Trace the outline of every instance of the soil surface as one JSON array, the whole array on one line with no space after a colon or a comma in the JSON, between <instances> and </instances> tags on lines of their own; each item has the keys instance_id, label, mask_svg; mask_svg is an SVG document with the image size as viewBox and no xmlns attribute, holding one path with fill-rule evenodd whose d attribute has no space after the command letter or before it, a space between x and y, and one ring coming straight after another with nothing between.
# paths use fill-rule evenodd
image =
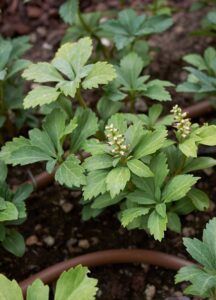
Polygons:
<instances>
[{"instance_id":1,"label":"soil surface","mask_svg":"<svg viewBox=\"0 0 216 300\"><path fill-rule=\"evenodd\" d=\"M25 255L21 258L16 258L0 248L0 271L10 277L19 281L57 262L74 257L81 254L99 250L123 248L139 248L159 250L189 259L182 244L182 236L200 237L204 226L209 219L216 214L216 205L212 203L210 209L204 213L193 213L182 219L183 227L182 234L177 234L167 231L165 240L160 243L154 240L143 231L136 230L128 231L121 227L116 217L117 211L115 207L108 210L96 219L86 222L81 221L81 207L79 203L80 193L62 188L55 184L33 194L27 202L28 214L28 220L19 228L26 240L27 249ZM4 36L11 37L28 34L34 46L26 56L33 61L45 61L51 59L67 27L60 19L58 13L58 8L63 1L57 0L31 1L25 5L21 0L6 1L2 0L0 4L2 11L0 18L0 31ZM182 292L186 284L174 286L174 278L175 272L155 267L143 265L117 265L94 268L90 274L99 280L99 291L97 299L110 300L145 300L157 299L176 300L199 299L184 297ZM155 36L150 40L151 46L160 48L160 52L154 52L155 59L147 70L153 77L169 80L176 84L182 82L186 75L182 68L184 64L181 59L185 53L201 52L209 45L216 46L212 38L204 37L200 38L191 36L190 32L199 26L201 18L205 15L208 9L192 13L189 12L189 8L193 1L185 0L168 1L175 10L174 17L175 25L165 33ZM199 181L198 186L208 193L211 199L216 199L216 175L212 168L206 172L201 174L203 178ZM82 9L88 11L118 8L120 1L110 0L105 3L101 1L81 1ZM29 177L29 168L17 168L10 172L9 181L11 185L21 183ZM187 106L192 100L191 95L177 94L172 90L174 102L179 103L183 106ZM132 1L131 6L139 6L142 11L150 1L139 1ZM34 167L33 174L37 174L42 170L39 164L38 169Z\"/></svg>"}]
</instances>

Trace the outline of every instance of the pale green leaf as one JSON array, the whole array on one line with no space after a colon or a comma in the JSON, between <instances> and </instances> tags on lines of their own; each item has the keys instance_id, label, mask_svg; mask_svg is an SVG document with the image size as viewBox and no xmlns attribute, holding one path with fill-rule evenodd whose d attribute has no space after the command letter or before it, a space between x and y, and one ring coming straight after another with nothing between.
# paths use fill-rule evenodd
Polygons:
<instances>
[{"instance_id":1,"label":"pale green leaf","mask_svg":"<svg viewBox=\"0 0 216 300\"><path fill-rule=\"evenodd\" d=\"M116 78L116 73L112 65L107 63L108 62L96 62L92 67L89 73L85 79L82 83L83 88L86 89L96 88L101 84L106 84Z\"/></svg>"},{"instance_id":2,"label":"pale green leaf","mask_svg":"<svg viewBox=\"0 0 216 300\"><path fill-rule=\"evenodd\" d=\"M25 79L30 80L32 80L39 83L52 82L58 82L62 80L63 80L63 78L59 72L49 63L45 62L40 62L38 63L29 65L23 73L22 75Z\"/></svg>"},{"instance_id":3,"label":"pale green leaf","mask_svg":"<svg viewBox=\"0 0 216 300\"><path fill-rule=\"evenodd\" d=\"M6 201L3 203L7 206L6 207L4 210L0 210L0 222L6 221L10 221L18 219L18 212L16 206L12 203L8 201Z\"/></svg>"},{"instance_id":4,"label":"pale green leaf","mask_svg":"<svg viewBox=\"0 0 216 300\"><path fill-rule=\"evenodd\" d=\"M37 87L28 93L24 100L24 108L26 109L35 107L39 105L40 106L51 103L57 100L57 99L60 94L60 92L56 91L56 89L51 87L45 86L39 86Z\"/></svg>"},{"instance_id":5,"label":"pale green leaf","mask_svg":"<svg viewBox=\"0 0 216 300\"><path fill-rule=\"evenodd\" d=\"M0 299L3 300L23 300L22 292L20 287L16 281L14 280L12 280L12 281L8 279L2 274L0 274Z\"/></svg>"},{"instance_id":6,"label":"pale green leaf","mask_svg":"<svg viewBox=\"0 0 216 300\"><path fill-rule=\"evenodd\" d=\"M39 279L37 279L28 287L27 292L27 299L25 300L49 300L49 288L48 286L43 284L43 282Z\"/></svg>"},{"instance_id":7,"label":"pale green leaf","mask_svg":"<svg viewBox=\"0 0 216 300\"><path fill-rule=\"evenodd\" d=\"M56 285L55 300L73 300L77 299L82 300L94 300L96 295L97 289L96 284L97 286L97 280L88 277L88 269L79 265L79 266L76 267L66 272L62 273Z\"/></svg>"}]
</instances>

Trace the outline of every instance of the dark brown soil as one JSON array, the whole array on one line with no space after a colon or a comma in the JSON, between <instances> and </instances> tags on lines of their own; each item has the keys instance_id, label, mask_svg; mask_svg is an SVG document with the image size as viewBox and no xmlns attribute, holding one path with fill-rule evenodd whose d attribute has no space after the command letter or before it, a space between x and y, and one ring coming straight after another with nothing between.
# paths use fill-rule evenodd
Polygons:
<instances>
[{"instance_id":1,"label":"dark brown soil","mask_svg":"<svg viewBox=\"0 0 216 300\"><path fill-rule=\"evenodd\" d=\"M121 227L116 217L117 209L112 207L97 219L82 223L80 215L81 207L79 203L80 193L72 191L54 185L34 194L27 202L28 210L28 219L20 229L26 239L27 249L25 255L21 258L16 258L0 249L0 271L12 278L21 280L36 272L57 262L88 252L116 248L140 248L160 250L183 257L187 257L186 253L182 244L182 236L195 236L200 237L205 224L216 212L215 204L213 202L208 212L192 214L183 219L183 230L181 235L175 234L168 231L163 242L156 242L143 231L134 230L129 232ZM62 1L58 0L32 1L25 6L21 0L1 1L2 15L0 21L0 32L5 36L15 36L25 34L29 34L34 46L27 56L34 61L50 60L59 43L66 28L58 16L58 8ZM190 299L181 295L184 285L174 286L174 272L159 268L143 265L119 265L115 266L98 267L92 270L92 276L98 278L100 290L98 294L98 299L109 300L138 300L165 299L169 300L180 299ZM186 0L178 1L169 1L176 10L175 17L175 24L172 29L165 33L151 39L151 46L161 48L148 70L152 76L178 83L184 79L185 74L182 70L183 65L181 58L184 54L194 52L201 52L209 45L214 45L215 41L208 38L196 38L189 35L191 31L199 26L200 19L207 11L192 13L188 12L189 7L193 1ZM216 196L216 175L213 171L207 174L203 173L203 178L198 185L209 194L210 198L214 200ZM99 1L81 1L83 9L88 11L118 7L118 1L112 0L105 2ZM11 184L20 183L28 176L27 169L23 168L12 171L9 180ZM173 92L174 101L186 105L192 101L191 96L180 95ZM144 5L148 1L131 1L133 6L140 4ZM34 169L34 173L39 173L40 169Z\"/></svg>"}]
</instances>

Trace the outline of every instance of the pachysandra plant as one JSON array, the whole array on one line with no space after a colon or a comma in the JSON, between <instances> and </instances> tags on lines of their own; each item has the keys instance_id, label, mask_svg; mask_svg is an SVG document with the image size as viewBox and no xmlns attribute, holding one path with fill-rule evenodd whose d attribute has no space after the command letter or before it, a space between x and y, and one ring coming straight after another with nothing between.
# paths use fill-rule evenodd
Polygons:
<instances>
[{"instance_id":1,"label":"pachysandra plant","mask_svg":"<svg viewBox=\"0 0 216 300\"><path fill-rule=\"evenodd\" d=\"M58 100L62 96L70 97L77 99L82 107L86 107L87 106L81 94L81 89L91 89L96 88L100 85L106 84L113 80L116 76L116 73L112 65L106 62L97 62L93 64L86 64L92 53L93 47L91 38L86 37L81 39L75 43L66 43L60 47L51 63L43 62L32 64L23 72L23 76L25 79L32 80L36 83L54 83L54 86L44 85L39 85L32 90L24 99L24 108L28 108L52 103Z\"/></svg>"},{"instance_id":2,"label":"pachysandra plant","mask_svg":"<svg viewBox=\"0 0 216 300\"><path fill-rule=\"evenodd\" d=\"M70 26L67 30L62 40L62 44L63 43L71 41L75 41L78 39L88 36L94 39L96 46L95 50L97 53L100 52L102 53L104 58L107 58L108 56L106 48L103 42L104 38L104 34L105 34L100 25L101 21L104 16L104 13L100 12L82 13L80 9L80 0L66 0L61 6L59 10L60 15L66 24L70 24Z\"/></svg>"},{"instance_id":3,"label":"pachysandra plant","mask_svg":"<svg viewBox=\"0 0 216 300\"><path fill-rule=\"evenodd\" d=\"M105 116L105 118L113 113L117 112L121 109L123 100L129 103L131 113L135 111L135 104L138 99L142 97L153 100L162 101L171 101L171 96L169 92L166 88L174 85L170 82L156 79L150 80L150 75L143 75L143 69L146 65L142 58L138 56L135 52L132 52L122 58L119 66L116 66L117 78L105 87L103 95L98 103L98 110L101 116Z\"/></svg>"},{"instance_id":4,"label":"pachysandra plant","mask_svg":"<svg viewBox=\"0 0 216 300\"><path fill-rule=\"evenodd\" d=\"M185 92L194 93L198 99L202 98L205 96L216 96L216 50L212 47L208 47L205 51L203 56L196 54L190 54L183 57L182 59L194 67L184 67L189 73L186 81L179 85L178 84L177 91L180 92Z\"/></svg>"},{"instance_id":5,"label":"pachysandra plant","mask_svg":"<svg viewBox=\"0 0 216 300\"><path fill-rule=\"evenodd\" d=\"M114 70L113 66L103 62L86 65L92 50L92 43L90 38L84 38L75 43L68 43L61 46L51 63L40 63L30 65L24 72L23 76L40 83L49 82L55 82L55 86L40 86L31 91L24 100L25 107L43 106L50 103L59 103L59 106L52 107L44 120L41 129L36 128L29 131L29 137L18 137L6 143L1 149L0 157L7 165L25 165L46 161L46 170L50 173L55 171L55 181L69 188L82 190L84 207L82 215L85 220L95 216L111 205L117 205L120 209L118 216L123 226L129 229L138 228L146 230L158 240L162 239L167 228L180 232L181 228L180 215L187 214L194 210L204 211L209 206L209 198L205 193L194 187L199 178L194 176L191 172L214 166L216 161L209 157L197 157L199 144L212 146L216 145L216 126L192 124L186 114L177 106L173 107L172 114L161 118L162 104L156 104L149 108L148 114L117 113L110 117L111 113L115 113L116 107L97 105L102 119L98 120L95 113L86 107L80 93L81 88L91 88L96 87L100 84L107 84L117 76L105 92L117 103L128 96L133 107L137 95L141 95L161 101L171 100L170 94L166 91L165 87L171 85L168 81L149 80L149 76L142 76L143 60L135 53L131 53L121 60L120 66ZM71 105L65 107L61 101L61 96L78 99L80 106L73 113ZM176 140L168 139L168 131L173 123Z\"/></svg>"},{"instance_id":6,"label":"pachysandra plant","mask_svg":"<svg viewBox=\"0 0 216 300\"><path fill-rule=\"evenodd\" d=\"M172 7L169 5L167 0L153 0L151 4L148 5L148 7L150 11L153 15L166 15L170 16L172 13Z\"/></svg>"},{"instance_id":7,"label":"pachysandra plant","mask_svg":"<svg viewBox=\"0 0 216 300\"><path fill-rule=\"evenodd\" d=\"M5 124L9 132L9 134L13 134L12 130L13 122L19 128L21 127L25 119L27 118L31 119L32 118L27 112L23 111L23 107L22 103L23 97L23 83L19 73L31 63L27 60L21 58L26 51L32 47L29 43L29 38L25 36L12 39L5 39L0 36L0 98L0 128ZM12 112L17 113L15 118L12 120L11 116Z\"/></svg>"},{"instance_id":8,"label":"pachysandra plant","mask_svg":"<svg viewBox=\"0 0 216 300\"><path fill-rule=\"evenodd\" d=\"M209 198L204 192L194 187L199 178L187 173L214 166L216 161L209 157L193 157L181 151L178 139L177 146L173 145L174 141L167 139L166 125L170 125L171 118L157 121L161 112L161 105L154 105L150 111L150 117L143 114L135 116L131 114L117 114L110 118L105 128L105 141L94 139L87 140L84 144L84 150L92 155L84 161L83 166L88 171L87 178L87 183L83 188L83 218L88 219L97 215L112 204L120 206L119 218L123 226L129 229L138 228L148 230L156 239L161 240L167 227L177 232L181 231L181 224L179 215L187 214L194 210L204 211L209 205ZM188 119L184 119L183 128L175 122L174 127L178 129L176 135L183 135L184 139L188 133ZM210 138L212 133L216 136L215 126L206 129ZM199 131L205 130L205 126L199 128ZM216 144L214 136L211 144ZM179 109L174 107L173 112ZM196 154L199 149L196 145ZM175 121L177 117L174 112Z\"/></svg>"},{"instance_id":9,"label":"pachysandra plant","mask_svg":"<svg viewBox=\"0 0 216 300\"><path fill-rule=\"evenodd\" d=\"M216 298L216 234L215 236L216 228L216 218L212 218L208 223L205 228L203 232L203 236L202 241L195 238L184 238L183 241L187 251L192 257L199 265L194 265L188 266L181 268L175 278L175 282L178 283L185 281L190 282L190 284L184 291L185 295L186 294L192 295L200 297L204 299L215 300Z\"/></svg>"},{"instance_id":10,"label":"pachysandra plant","mask_svg":"<svg viewBox=\"0 0 216 300\"><path fill-rule=\"evenodd\" d=\"M118 18L115 20L109 20L102 25L102 29L106 31L110 36L114 43L117 49L120 50L126 47L130 47L130 50L133 50L133 47L137 41L154 33L160 33L168 29L173 23L172 18L166 15L154 16L148 16L144 14L138 16L133 9L125 9L118 13Z\"/></svg>"},{"instance_id":11,"label":"pachysandra plant","mask_svg":"<svg viewBox=\"0 0 216 300\"><path fill-rule=\"evenodd\" d=\"M89 270L85 267L78 265L77 267L69 269L68 271L63 272L57 282L55 292L54 300L70 299L71 300L92 300L96 299L97 287L97 280L92 278L88 277ZM4 276L5 275L0 274L0 298L6 300L16 299L17 300L23 300L22 290L18 284L15 280L10 280ZM31 300L35 299L44 300L49 300L49 286L44 284L40 279L36 279L28 288L27 291L26 300Z\"/></svg>"},{"instance_id":12,"label":"pachysandra plant","mask_svg":"<svg viewBox=\"0 0 216 300\"><path fill-rule=\"evenodd\" d=\"M29 196L32 191L32 186L28 184L25 184L21 186L14 192L11 191L6 183L7 172L7 168L5 164L0 160L0 245L8 251L17 256L22 256L25 251L25 242L23 236L15 229L13 227L21 224L25 221L27 216L26 211L25 201Z\"/></svg>"}]
</instances>

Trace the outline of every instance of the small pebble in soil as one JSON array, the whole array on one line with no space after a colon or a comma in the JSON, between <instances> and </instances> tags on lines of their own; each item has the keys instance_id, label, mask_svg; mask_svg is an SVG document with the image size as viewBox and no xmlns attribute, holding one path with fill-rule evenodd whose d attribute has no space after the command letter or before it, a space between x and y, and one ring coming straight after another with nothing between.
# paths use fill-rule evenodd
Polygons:
<instances>
[{"instance_id":1,"label":"small pebble in soil","mask_svg":"<svg viewBox=\"0 0 216 300\"><path fill-rule=\"evenodd\" d=\"M66 213L67 213L71 212L74 207L74 205L73 204L68 202L64 202L61 206L63 211Z\"/></svg>"},{"instance_id":2,"label":"small pebble in soil","mask_svg":"<svg viewBox=\"0 0 216 300\"><path fill-rule=\"evenodd\" d=\"M50 247L54 245L55 243L55 239L51 236L47 236L43 238L44 243L48 246Z\"/></svg>"},{"instance_id":3,"label":"small pebble in soil","mask_svg":"<svg viewBox=\"0 0 216 300\"><path fill-rule=\"evenodd\" d=\"M184 227L182 231L182 235L185 237L188 237L196 235L195 234L195 229L191 227Z\"/></svg>"},{"instance_id":4,"label":"small pebble in soil","mask_svg":"<svg viewBox=\"0 0 216 300\"><path fill-rule=\"evenodd\" d=\"M88 249L90 246L90 244L88 240L86 239L81 239L80 241L79 239L78 246L79 247L83 249Z\"/></svg>"},{"instance_id":5,"label":"small pebble in soil","mask_svg":"<svg viewBox=\"0 0 216 300\"><path fill-rule=\"evenodd\" d=\"M41 241L40 243L37 236L36 235L33 235L29 236L26 240L26 244L27 246L38 245L42 245Z\"/></svg>"},{"instance_id":6,"label":"small pebble in soil","mask_svg":"<svg viewBox=\"0 0 216 300\"><path fill-rule=\"evenodd\" d=\"M145 290L146 300L152 300L154 298L156 291L156 287L153 285L147 285L146 289Z\"/></svg>"}]
</instances>

